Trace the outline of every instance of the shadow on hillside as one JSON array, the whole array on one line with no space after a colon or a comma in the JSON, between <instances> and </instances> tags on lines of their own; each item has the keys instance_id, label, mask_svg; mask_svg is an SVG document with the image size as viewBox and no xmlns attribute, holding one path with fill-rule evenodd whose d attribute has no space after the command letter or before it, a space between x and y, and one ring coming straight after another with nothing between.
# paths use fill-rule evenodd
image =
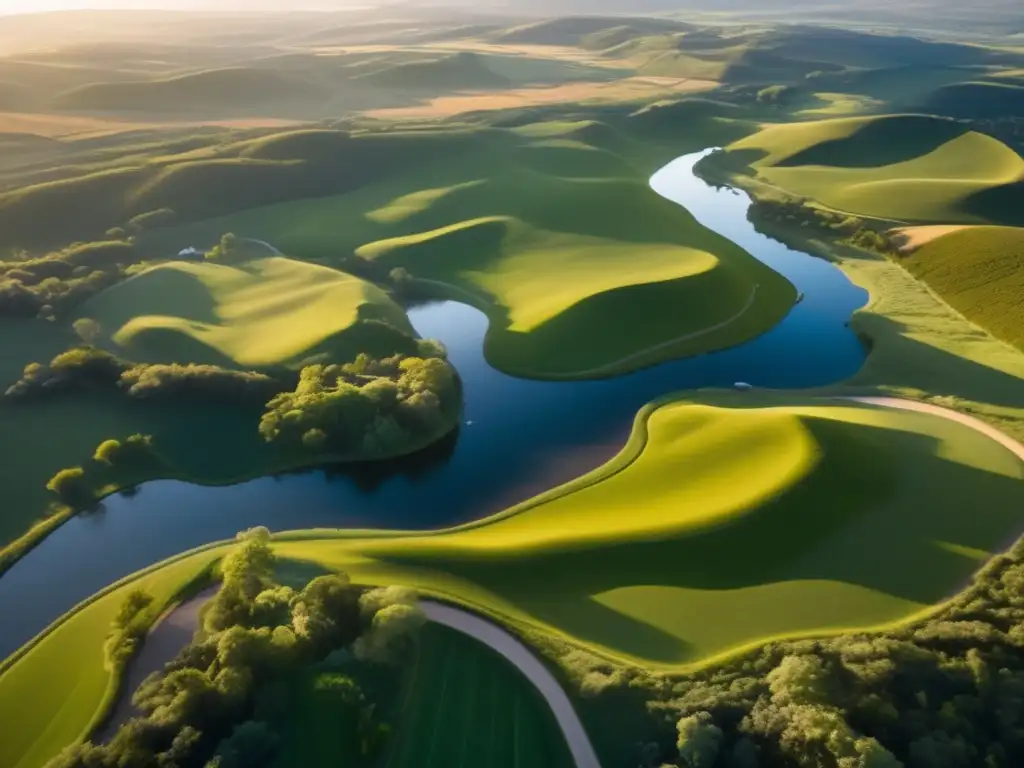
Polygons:
<instances>
[{"instance_id":1,"label":"shadow on hillside","mask_svg":"<svg viewBox=\"0 0 1024 768\"><path fill-rule=\"evenodd\" d=\"M934 437L898 429L811 418L804 421L819 443L824 460L796 486L724 526L678 534L656 530L623 543L582 543L568 531L557 550L518 552L507 550L483 559L468 553L464 558L452 544L425 558L393 558L403 563L443 569L501 596L523 611L574 636L649 658L677 660L686 655L688 641L599 605L593 597L619 588L657 586L706 591L743 589L796 580L842 582L918 604L936 604L960 588L979 565L979 553L1003 550L1017 533L1024 518L1024 488L1019 479L945 458L947 448ZM640 502L635 508L622 510L622 515L643 516ZM543 506L531 512L541 520L546 512ZM757 638L759 629L752 624L749 640ZM859 609L853 606L850 621L856 623ZM685 466L679 466L680 482L685 482Z\"/></svg>"},{"instance_id":2,"label":"shadow on hillside","mask_svg":"<svg viewBox=\"0 0 1024 768\"><path fill-rule=\"evenodd\" d=\"M866 366L852 383L884 382L887 386L920 390L936 396L949 396L1007 407L1024 408L1024 380L1013 375L942 349L929 345L910 336L911 328L889 317L865 311L856 317L857 328L876 341ZM989 343L987 336L978 330L976 339ZM971 337L965 335L959 341L965 344L971 343Z\"/></svg>"}]
</instances>

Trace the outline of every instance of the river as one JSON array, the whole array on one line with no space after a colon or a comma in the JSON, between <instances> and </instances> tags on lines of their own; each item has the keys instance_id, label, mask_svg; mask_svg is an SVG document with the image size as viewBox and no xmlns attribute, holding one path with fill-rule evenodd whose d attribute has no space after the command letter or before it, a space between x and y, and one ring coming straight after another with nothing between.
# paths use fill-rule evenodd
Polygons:
<instances>
[{"instance_id":1,"label":"river","mask_svg":"<svg viewBox=\"0 0 1024 768\"><path fill-rule=\"evenodd\" d=\"M621 448L637 410L645 403L672 390L732 386L738 381L771 388L806 388L842 380L854 374L864 362L865 350L846 324L868 296L831 263L791 249L759 233L747 219L749 197L736 189L711 187L696 176L692 168L709 150L679 158L652 176L651 187L661 195L686 207L701 224L727 237L790 280L803 296L781 323L756 339L723 351L672 361L606 380L544 383L510 377L488 366L481 353L488 320L478 310L455 302L437 302L412 309L409 316L420 335L444 341L465 385L464 422L452 437L416 456L398 461L268 477L228 487L205 487L173 480L144 483L133 495L110 496L96 512L79 515L60 527L0 578L0 659L8 655L63 613L104 586L155 562L204 543L232 537L238 530L261 525L276 531L317 527L431 529L479 519L598 466Z\"/></svg>"}]
</instances>

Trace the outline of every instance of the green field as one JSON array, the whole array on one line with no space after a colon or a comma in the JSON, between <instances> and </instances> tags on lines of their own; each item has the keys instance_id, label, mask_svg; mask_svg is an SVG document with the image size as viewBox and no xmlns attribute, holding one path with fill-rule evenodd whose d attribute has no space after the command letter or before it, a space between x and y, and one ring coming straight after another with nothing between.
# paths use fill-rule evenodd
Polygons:
<instances>
[{"instance_id":1,"label":"green field","mask_svg":"<svg viewBox=\"0 0 1024 768\"><path fill-rule=\"evenodd\" d=\"M725 164L745 165L761 179L789 193L810 198L835 209L867 217L910 222L1023 224L1024 158L994 138L967 130L961 125L946 119L909 115L866 118L849 118L767 126L760 132L729 145Z\"/></svg>"},{"instance_id":2,"label":"green field","mask_svg":"<svg viewBox=\"0 0 1024 768\"><path fill-rule=\"evenodd\" d=\"M7 768L40 768L64 747L88 735L118 693L117 682L105 665L103 646L113 620L128 593L135 589L143 589L154 597L156 606L168 604L217 557L212 554L197 554L135 578L104 592L73 612L33 645L5 661L0 668L0 717L6 722L19 724L17 728L6 728L4 738L0 742L0 763Z\"/></svg>"},{"instance_id":3,"label":"green field","mask_svg":"<svg viewBox=\"0 0 1024 768\"><path fill-rule=\"evenodd\" d=\"M1001 549L1018 528L1024 493L1020 463L1001 446L963 426L930 416L849 404L805 405L797 397L744 398L727 395L694 404L685 400L642 414L627 449L604 468L498 517L450 533L402 538L281 542L277 550L286 557L311 559L374 583L411 583L613 655L658 667L688 667L769 638L837 631L884 624L913 616L954 592L985 559Z\"/></svg>"},{"instance_id":4,"label":"green field","mask_svg":"<svg viewBox=\"0 0 1024 768\"><path fill-rule=\"evenodd\" d=\"M360 351L382 357L396 353L414 332L403 310L378 286L335 270L279 257L265 257L232 264L169 262L151 268L100 293L82 306L78 315L99 321L107 348L133 361L157 363L187 362L257 368L281 364L296 367L319 360L342 361L354 359ZM368 319L387 323L391 328L365 324Z\"/></svg>"},{"instance_id":5,"label":"green field","mask_svg":"<svg viewBox=\"0 0 1024 768\"><path fill-rule=\"evenodd\" d=\"M498 654L477 641L445 627L430 624L423 629L419 640L415 663L402 706L394 724L393 740L380 764L381 768L444 768L460 765L482 764L498 768L560 768L571 763L568 748L546 703L527 680Z\"/></svg>"},{"instance_id":6,"label":"green field","mask_svg":"<svg viewBox=\"0 0 1024 768\"><path fill-rule=\"evenodd\" d=\"M793 287L733 244L699 225L685 210L655 194L647 184L646 157L625 131L645 131L672 121L670 116L647 111L627 120L622 129L593 121L546 121L476 136L459 162L425 164L397 179L389 179L341 196L291 202L244 212L156 236L200 239L216 229L260 237L296 256L335 264L340 254L353 253L390 269L403 266L427 293L468 301L486 312L491 322L484 350L490 363L518 375L549 378L605 375L668 358L708 351L743 342L777 323L796 299Z\"/></svg>"},{"instance_id":7,"label":"green field","mask_svg":"<svg viewBox=\"0 0 1024 768\"><path fill-rule=\"evenodd\" d=\"M1024 229L1007 227L970 227L941 236L900 260L910 273L924 282L956 310L997 337L1024 350L1024 326L1021 322L1021 307L1024 300Z\"/></svg>"}]
</instances>

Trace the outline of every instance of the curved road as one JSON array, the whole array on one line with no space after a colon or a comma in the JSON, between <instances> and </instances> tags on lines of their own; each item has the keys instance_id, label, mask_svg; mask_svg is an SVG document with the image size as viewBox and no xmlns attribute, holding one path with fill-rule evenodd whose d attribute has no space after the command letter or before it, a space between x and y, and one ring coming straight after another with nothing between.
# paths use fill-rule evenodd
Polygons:
<instances>
[{"instance_id":1,"label":"curved road","mask_svg":"<svg viewBox=\"0 0 1024 768\"><path fill-rule=\"evenodd\" d=\"M573 756L575 768L601 768L596 752L584 727L569 698L555 677L524 644L500 626L471 612L431 600L422 600L420 605L428 619L472 637L496 651L517 668L533 685L549 705ZM166 615L152 630L140 654L130 665L125 689L107 724L96 737L97 741L109 738L118 726L136 713L131 704L131 696L144 677L172 659L191 638L198 626L200 607L214 594L211 588L182 603ZM878 396L824 398L929 414L960 423L981 433L1003 446L1024 462L1024 445L977 418L925 402Z\"/></svg>"}]
</instances>

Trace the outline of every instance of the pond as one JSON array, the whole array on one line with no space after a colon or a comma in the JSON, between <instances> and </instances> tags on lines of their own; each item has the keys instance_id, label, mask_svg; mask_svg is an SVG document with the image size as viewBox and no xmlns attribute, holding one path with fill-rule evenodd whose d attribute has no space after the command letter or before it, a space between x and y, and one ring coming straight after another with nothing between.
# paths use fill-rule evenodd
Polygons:
<instances>
[{"instance_id":1,"label":"pond","mask_svg":"<svg viewBox=\"0 0 1024 768\"><path fill-rule=\"evenodd\" d=\"M694 166L709 150L679 158L655 174L650 183L659 194L686 207L700 223L732 240L790 280L803 296L783 321L758 338L731 349L662 364L610 379L575 382L538 382L510 377L489 367L482 354L487 318L477 310L454 302L428 303L409 312L420 335L444 341L465 385L465 414L458 432L419 455L395 462L358 465L271 477L225 487L204 487L173 480L146 483L133 494L109 497L97 512L80 515L67 522L0 578L0 658L5 657L82 599L128 574L187 549L233 536L239 530L261 525L275 531L320 527L416 529L438 528L477 519L507 507L600 465L622 446L638 409L654 398L674 390L732 386L738 382L773 388L805 388L837 381L853 375L864 362L865 350L847 326L850 316L868 297L831 263L791 249L759 233L747 219L749 197L736 189L711 187L694 175Z\"/></svg>"}]
</instances>

